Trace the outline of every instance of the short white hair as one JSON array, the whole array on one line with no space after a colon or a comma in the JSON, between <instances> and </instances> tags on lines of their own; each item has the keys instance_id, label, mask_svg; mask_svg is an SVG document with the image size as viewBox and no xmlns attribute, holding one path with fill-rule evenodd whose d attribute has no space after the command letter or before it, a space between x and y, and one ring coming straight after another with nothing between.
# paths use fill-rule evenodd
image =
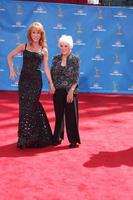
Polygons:
<instances>
[{"instance_id":1,"label":"short white hair","mask_svg":"<svg viewBox=\"0 0 133 200\"><path fill-rule=\"evenodd\" d=\"M73 47L73 40L71 36L69 35L62 35L59 39L58 45L60 48L60 43L64 42L68 44L69 44L71 50Z\"/></svg>"}]
</instances>

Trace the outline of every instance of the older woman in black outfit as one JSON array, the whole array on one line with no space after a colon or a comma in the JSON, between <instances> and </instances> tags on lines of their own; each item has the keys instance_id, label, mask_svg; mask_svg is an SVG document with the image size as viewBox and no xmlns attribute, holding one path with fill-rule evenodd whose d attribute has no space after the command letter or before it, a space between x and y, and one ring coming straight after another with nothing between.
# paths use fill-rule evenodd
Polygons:
<instances>
[{"instance_id":1,"label":"older woman in black outfit","mask_svg":"<svg viewBox=\"0 0 133 200\"><path fill-rule=\"evenodd\" d=\"M73 54L72 54L71 50L73 47L73 41L71 36L67 35L62 35L59 40L58 46L59 46L61 53L53 57L52 63L51 72L53 83L56 89L53 98L55 114L55 119L54 140L54 145L58 145L61 144L62 139L64 139L64 123L65 121L67 135L69 142L69 147L72 148L77 147L79 143L80 145L80 140L78 126L78 95L77 97L78 91L79 69L79 58Z\"/></svg>"}]
</instances>

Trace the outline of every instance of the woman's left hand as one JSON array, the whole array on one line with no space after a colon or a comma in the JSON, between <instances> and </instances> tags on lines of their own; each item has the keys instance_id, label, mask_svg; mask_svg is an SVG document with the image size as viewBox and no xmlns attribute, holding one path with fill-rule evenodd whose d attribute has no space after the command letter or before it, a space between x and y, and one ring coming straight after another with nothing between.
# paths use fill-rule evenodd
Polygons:
<instances>
[{"instance_id":1,"label":"woman's left hand","mask_svg":"<svg viewBox=\"0 0 133 200\"><path fill-rule=\"evenodd\" d=\"M67 95L67 103L72 103L73 101L73 92L75 92L71 89L70 89Z\"/></svg>"},{"instance_id":2,"label":"woman's left hand","mask_svg":"<svg viewBox=\"0 0 133 200\"><path fill-rule=\"evenodd\" d=\"M55 88L53 84L50 84L50 93L53 94L55 93Z\"/></svg>"}]
</instances>

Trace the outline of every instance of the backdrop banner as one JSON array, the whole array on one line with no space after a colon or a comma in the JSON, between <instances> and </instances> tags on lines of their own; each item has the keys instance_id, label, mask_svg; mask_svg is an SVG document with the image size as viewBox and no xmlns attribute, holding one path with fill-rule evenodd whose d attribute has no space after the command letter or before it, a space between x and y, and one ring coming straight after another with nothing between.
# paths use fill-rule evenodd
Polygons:
<instances>
[{"instance_id":1,"label":"backdrop banner","mask_svg":"<svg viewBox=\"0 0 133 200\"><path fill-rule=\"evenodd\" d=\"M22 54L18 54L14 59L14 64L17 74L17 78L14 80L10 80L9 75L9 70L7 62L7 56L10 51L15 48L18 44L27 42L26 35L28 27L32 22L37 21L41 22L45 26L48 47L49 55L49 65L50 67L52 58L55 54L59 53L58 42L59 37L63 34L67 34L73 36L74 44L73 53L80 57L80 69L79 92L94 93L129 94L133 94L133 22L132 24L133 16L133 9L124 7L112 7L66 4L39 2L10 1L1 0L0 3L0 90L9 90L14 91L18 90L18 81L21 70L22 62ZM43 91L48 91L49 87L42 66L43 80Z\"/></svg>"}]
</instances>

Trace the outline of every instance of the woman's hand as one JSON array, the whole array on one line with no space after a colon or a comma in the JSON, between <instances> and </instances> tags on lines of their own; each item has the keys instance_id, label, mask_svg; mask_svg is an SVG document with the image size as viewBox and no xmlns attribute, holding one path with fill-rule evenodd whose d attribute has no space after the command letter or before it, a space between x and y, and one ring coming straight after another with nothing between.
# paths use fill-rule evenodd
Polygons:
<instances>
[{"instance_id":1,"label":"woman's hand","mask_svg":"<svg viewBox=\"0 0 133 200\"><path fill-rule=\"evenodd\" d=\"M70 89L67 95L67 103L72 103L73 101L73 94L74 90L72 89Z\"/></svg>"},{"instance_id":2,"label":"woman's hand","mask_svg":"<svg viewBox=\"0 0 133 200\"><path fill-rule=\"evenodd\" d=\"M50 85L50 93L53 94L55 93L55 88L52 82Z\"/></svg>"},{"instance_id":3,"label":"woman's hand","mask_svg":"<svg viewBox=\"0 0 133 200\"><path fill-rule=\"evenodd\" d=\"M10 71L10 79L14 80L17 76L17 75L14 69L13 69L11 70Z\"/></svg>"}]
</instances>

